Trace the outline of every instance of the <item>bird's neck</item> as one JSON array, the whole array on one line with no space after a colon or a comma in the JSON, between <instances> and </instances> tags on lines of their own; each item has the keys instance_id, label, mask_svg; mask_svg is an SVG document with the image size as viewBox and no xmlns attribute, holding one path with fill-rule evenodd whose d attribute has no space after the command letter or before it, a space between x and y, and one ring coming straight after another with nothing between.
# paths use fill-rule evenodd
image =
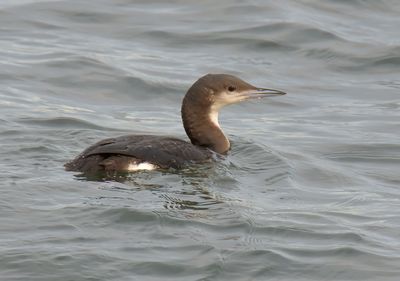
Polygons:
<instances>
[{"instance_id":1,"label":"bird's neck","mask_svg":"<svg viewBox=\"0 0 400 281\"><path fill-rule=\"evenodd\" d=\"M199 107L194 107L189 104L184 102L182 106L182 118L184 127L186 132L192 143L192 144L206 147L218 153L226 153L230 148L230 143L220 127L218 121L218 109L211 107L213 106Z\"/></svg>"}]
</instances>

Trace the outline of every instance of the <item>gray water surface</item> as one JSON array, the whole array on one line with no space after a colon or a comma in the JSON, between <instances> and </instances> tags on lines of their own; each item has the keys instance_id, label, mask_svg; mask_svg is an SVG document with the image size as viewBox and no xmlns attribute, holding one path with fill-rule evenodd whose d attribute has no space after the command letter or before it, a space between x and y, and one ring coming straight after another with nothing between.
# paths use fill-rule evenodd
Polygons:
<instances>
[{"instance_id":1,"label":"gray water surface","mask_svg":"<svg viewBox=\"0 0 400 281\"><path fill-rule=\"evenodd\" d=\"M394 0L304 1L149 1L117 0L77 1L1 0L0 8L0 280L344 280L400 280L400 2ZM180 119L180 102L188 87L199 77L207 73L231 73L261 87L276 88L289 92L286 96L245 103L225 108L220 115L220 122L233 144L228 157L210 165L195 167L182 171L142 172L113 180L92 181L63 170L63 165L89 145L103 138L132 133L149 133L186 138Z\"/></svg>"}]
</instances>

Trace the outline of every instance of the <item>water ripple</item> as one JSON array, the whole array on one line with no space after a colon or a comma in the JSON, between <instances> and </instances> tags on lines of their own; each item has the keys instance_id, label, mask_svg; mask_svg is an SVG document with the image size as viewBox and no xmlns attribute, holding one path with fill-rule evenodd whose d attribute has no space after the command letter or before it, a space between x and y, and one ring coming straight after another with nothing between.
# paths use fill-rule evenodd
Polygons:
<instances>
[{"instance_id":1,"label":"water ripple","mask_svg":"<svg viewBox=\"0 0 400 281\"><path fill-rule=\"evenodd\" d=\"M266 280L398 280L400 259L399 172L399 66L400 62L399 5L396 1L219 1L174 1L118 0L79 1L3 0L0 4L0 167L1 209L0 226L0 270L5 280ZM285 90L289 94L278 99L265 99L226 108L219 117L232 146L231 152L209 165L200 165L180 171L152 171L96 178L88 178L63 171L63 164L91 144L105 137L134 133L154 133L186 138L180 119L180 102L189 85L204 73L233 73L257 85Z\"/></svg>"}]
</instances>

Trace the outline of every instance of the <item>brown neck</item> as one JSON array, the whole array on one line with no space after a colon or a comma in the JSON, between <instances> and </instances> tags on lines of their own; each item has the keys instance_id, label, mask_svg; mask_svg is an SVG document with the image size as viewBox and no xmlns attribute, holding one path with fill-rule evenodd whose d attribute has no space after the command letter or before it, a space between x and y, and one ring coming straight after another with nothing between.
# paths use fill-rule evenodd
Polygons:
<instances>
[{"instance_id":1,"label":"brown neck","mask_svg":"<svg viewBox=\"0 0 400 281\"><path fill-rule=\"evenodd\" d=\"M185 97L183 102L181 111L183 123L186 132L192 143L192 144L206 147L218 153L226 153L230 148L230 143L219 126L218 121L218 109L214 109L210 106L210 102L206 100L199 104L190 99Z\"/></svg>"}]
</instances>

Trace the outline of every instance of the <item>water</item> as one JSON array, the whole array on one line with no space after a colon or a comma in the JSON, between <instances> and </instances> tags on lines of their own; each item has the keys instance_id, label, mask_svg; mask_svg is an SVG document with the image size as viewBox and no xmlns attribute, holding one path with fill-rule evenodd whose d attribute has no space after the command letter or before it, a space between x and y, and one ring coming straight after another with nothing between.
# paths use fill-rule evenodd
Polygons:
<instances>
[{"instance_id":1,"label":"water","mask_svg":"<svg viewBox=\"0 0 400 281\"><path fill-rule=\"evenodd\" d=\"M393 0L309 1L135 1L131 0L67 1L3 0L0 4L0 191L0 280L400 280L400 25L400 2ZM289 95L240 104L224 109L219 120L234 145L228 158L212 165L172 172L144 172L108 181L90 181L63 170L63 164L89 145L102 138L130 133L157 133L186 138L180 122L180 102L187 88L204 73L232 73L256 85L285 90Z\"/></svg>"}]
</instances>

